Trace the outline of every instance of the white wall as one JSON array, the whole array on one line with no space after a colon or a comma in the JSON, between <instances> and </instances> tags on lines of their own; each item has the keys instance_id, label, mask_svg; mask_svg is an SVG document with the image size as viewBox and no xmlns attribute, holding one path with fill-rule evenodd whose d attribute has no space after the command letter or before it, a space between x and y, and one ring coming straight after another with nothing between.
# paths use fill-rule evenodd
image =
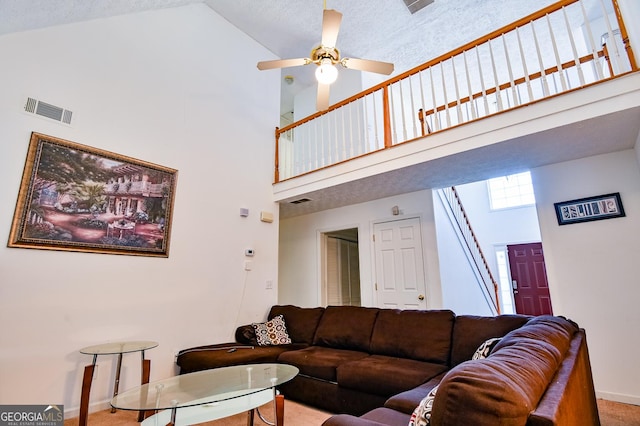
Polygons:
<instances>
[{"instance_id":1,"label":"white wall","mask_svg":"<svg viewBox=\"0 0 640 426\"><path fill-rule=\"evenodd\" d=\"M64 404L68 416L78 413L82 369L92 358L78 353L79 348L103 342L127 339L157 340L160 346L146 353L152 361L151 380L175 375L173 351L194 345L230 341L236 325L261 320L277 298L276 290L265 290L266 280L277 280L278 221L269 224L258 221L260 209L278 214L272 191L273 128L279 120L279 73L259 73L254 63L275 57L202 4L0 36L0 176L3 183L0 187L0 240L7 241L31 131L35 131L179 169L169 259L35 250L0 247L0 401L4 404ZM28 96L71 109L75 115L70 127L22 111ZM92 388L92 409L104 408L112 390L114 359L99 356L99 375ZM125 356L120 390L139 384L139 354ZM254 248L253 270L244 272L244 248ZM240 206L251 209L248 219L239 217Z\"/></svg>"},{"instance_id":2,"label":"white wall","mask_svg":"<svg viewBox=\"0 0 640 426\"><path fill-rule=\"evenodd\" d=\"M439 195L434 190L433 194L434 210L436 228L438 256L440 260L439 268L442 290L442 308L450 309L457 314L480 315L493 315L487 293L481 288L479 279L475 273L461 237L453 226L457 226L451 221L450 216Z\"/></svg>"},{"instance_id":3,"label":"white wall","mask_svg":"<svg viewBox=\"0 0 640 426\"><path fill-rule=\"evenodd\" d=\"M623 17L630 42L631 49L633 50L637 64L640 55L640 26L636 24L640 21L640 3L636 0L618 0L618 4Z\"/></svg>"},{"instance_id":4,"label":"white wall","mask_svg":"<svg viewBox=\"0 0 640 426\"><path fill-rule=\"evenodd\" d=\"M455 186L457 190L470 221L493 273L497 276L497 266L494 251L495 246L501 245L537 242L541 239L536 209L535 205L495 210L491 211L487 180L463 185Z\"/></svg>"},{"instance_id":5,"label":"white wall","mask_svg":"<svg viewBox=\"0 0 640 426\"><path fill-rule=\"evenodd\" d=\"M554 313L571 318L586 330L596 390L599 396L609 399L640 404L640 372L637 355L640 350L640 336L637 327L640 322L638 273L640 216L640 171L635 151L625 151L542 167L532 170L532 174ZM553 203L602 194L620 192L627 217L561 226L557 222Z\"/></svg>"},{"instance_id":6,"label":"white wall","mask_svg":"<svg viewBox=\"0 0 640 426\"><path fill-rule=\"evenodd\" d=\"M431 309L441 308L442 304L438 266L438 259L431 191L421 191L402 195L282 220L280 224L279 283L279 303L288 303L310 307L321 305L319 262L319 233L348 228L358 228L359 240L360 282L363 306L375 306L376 302L373 287L375 276L374 256L372 242L373 224L380 221L401 219L409 217L420 217L422 228L423 249L426 280L427 284L427 307ZM401 214L397 216L392 216L391 209L395 204L399 206Z\"/></svg>"}]
</instances>

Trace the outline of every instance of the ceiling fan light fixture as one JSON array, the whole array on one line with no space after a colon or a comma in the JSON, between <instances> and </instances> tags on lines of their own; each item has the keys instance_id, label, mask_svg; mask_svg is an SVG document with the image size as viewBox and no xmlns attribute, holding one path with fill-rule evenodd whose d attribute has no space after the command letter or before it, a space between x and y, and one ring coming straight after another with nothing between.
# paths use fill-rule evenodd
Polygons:
<instances>
[{"instance_id":1,"label":"ceiling fan light fixture","mask_svg":"<svg viewBox=\"0 0 640 426\"><path fill-rule=\"evenodd\" d=\"M331 84L336 81L338 75L338 71L329 58L325 58L320 61L320 64L316 70L315 75L318 82L324 84Z\"/></svg>"}]
</instances>

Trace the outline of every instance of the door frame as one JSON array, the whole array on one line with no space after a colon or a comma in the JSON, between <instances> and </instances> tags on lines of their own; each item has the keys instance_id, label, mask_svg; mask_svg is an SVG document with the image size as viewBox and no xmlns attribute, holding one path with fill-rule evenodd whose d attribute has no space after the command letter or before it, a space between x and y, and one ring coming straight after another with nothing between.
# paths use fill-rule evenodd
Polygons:
<instances>
[{"instance_id":1,"label":"door frame","mask_svg":"<svg viewBox=\"0 0 640 426\"><path fill-rule=\"evenodd\" d=\"M358 257L361 266L362 264L362 250L361 246L362 236L365 235L360 225L356 224L344 224L346 225L335 226L319 229L316 230L316 234L317 266L317 271L316 276L318 281L317 284L317 299L319 302L318 306L326 306L327 300L326 294L327 290L325 269L326 271L326 260L325 255L326 234L348 229L357 229L358 235ZM360 269L360 280L361 286L360 295L361 301L363 300L362 287L362 269Z\"/></svg>"}]
</instances>

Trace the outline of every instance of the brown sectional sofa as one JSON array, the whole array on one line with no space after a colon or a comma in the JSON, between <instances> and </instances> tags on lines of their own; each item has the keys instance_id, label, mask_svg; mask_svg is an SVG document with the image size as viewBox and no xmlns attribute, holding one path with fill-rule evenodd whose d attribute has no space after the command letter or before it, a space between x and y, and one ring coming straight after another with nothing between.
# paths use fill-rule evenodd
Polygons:
<instances>
[{"instance_id":1,"label":"brown sectional sofa","mask_svg":"<svg viewBox=\"0 0 640 426\"><path fill-rule=\"evenodd\" d=\"M251 324L236 329L236 342L196 347L181 351L176 361L183 373L244 363L277 362L295 365L301 372L296 378L281 386L280 390L287 397L337 414L325 422L325 426L356 426L407 425L414 409L433 387L439 385L433 405L431 425L599 425L598 415L584 330L564 318L547 316L534 318L516 315L503 315L494 317L458 316L447 310L416 311L355 307L302 308L289 305L272 306L268 319L283 315L292 344L258 347ZM470 360L476 350L485 340L494 337L503 337L486 359Z\"/></svg>"}]
</instances>

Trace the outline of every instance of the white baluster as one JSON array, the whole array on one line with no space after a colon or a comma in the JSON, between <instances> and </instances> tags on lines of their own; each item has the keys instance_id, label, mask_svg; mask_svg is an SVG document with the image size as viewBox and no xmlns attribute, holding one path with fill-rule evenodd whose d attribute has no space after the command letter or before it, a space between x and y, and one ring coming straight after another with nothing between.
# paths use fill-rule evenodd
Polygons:
<instances>
[{"instance_id":1,"label":"white baluster","mask_svg":"<svg viewBox=\"0 0 640 426\"><path fill-rule=\"evenodd\" d=\"M550 19L550 14L546 14L546 19L550 37L551 43L553 50L558 70L558 75L560 79L562 90L562 92L566 91L568 87L567 86L566 78L565 78L561 60L559 54L556 39Z\"/></svg>"},{"instance_id":2,"label":"white baluster","mask_svg":"<svg viewBox=\"0 0 640 426\"><path fill-rule=\"evenodd\" d=\"M592 64L598 81L604 78L602 66L600 59L598 55L598 48L595 42L593 33L586 10L585 9L583 1L579 1L580 7L581 7L582 17L587 31L586 32L588 36L589 46L591 50L593 58Z\"/></svg>"},{"instance_id":3,"label":"white baluster","mask_svg":"<svg viewBox=\"0 0 640 426\"><path fill-rule=\"evenodd\" d=\"M564 18L565 25L569 38L573 56L579 79L579 85L582 86L585 84L585 80L583 72L582 67L577 50L572 30L571 29L567 14L566 7L562 7L562 10Z\"/></svg>"},{"instance_id":4,"label":"white baluster","mask_svg":"<svg viewBox=\"0 0 640 426\"><path fill-rule=\"evenodd\" d=\"M429 67L430 80L432 99L433 110L434 122L434 130L439 130L442 128L436 108L437 108L437 103L435 93L435 88L433 76L433 67Z\"/></svg>"},{"instance_id":5,"label":"white baluster","mask_svg":"<svg viewBox=\"0 0 640 426\"><path fill-rule=\"evenodd\" d=\"M475 101L473 98L473 90L471 82L467 56L467 51L463 51L462 55L464 60L466 78L467 82L467 87L469 99L469 103L471 108L471 119L477 119L477 113L475 105Z\"/></svg>"},{"instance_id":6,"label":"white baluster","mask_svg":"<svg viewBox=\"0 0 640 426\"><path fill-rule=\"evenodd\" d=\"M488 40L488 44L490 55L490 59L492 66L495 87L496 89L496 106L498 111L502 111L503 109L502 99L496 64L493 51L491 40Z\"/></svg>"},{"instance_id":7,"label":"white baluster","mask_svg":"<svg viewBox=\"0 0 640 426\"><path fill-rule=\"evenodd\" d=\"M475 46L474 49L476 53L476 57L481 87L481 91L484 104L484 116L489 115L489 107L488 100L484 78L483 70L482 68L482 64L479 53L479 46Z\"/></svg>"},{"instance_id":8,"label":"white baluster","mask_svg":"<svg viewBox=\"0 0 640 426\"><path fill-rule=\"evenodd\" d=\"M549 89L546 76L545 69L538 40L537 34L535 28L533 20L530 24L534 40L539 66L539 70L541 74L541 83L544 97L549 96Z\"/></svg>"},{"instance_id":9,"label":"white baluster","mask_svg":"<svg viewBox=\"0 0 640 426\"><path fill-rule=\"evenodd\" d=\"M518 93L516 89L512 68L509 52L509 50L506 43L506 39L504 34L502 34L501 37L503 44L503 48L505 52L505 59L509 76L509 80L511 85L513 101L514 107L520 104Z\"/></svg>"},{"instance_id":10,"label":"white baluster","mask_svg":"<svg viewBox=\"0 0 640 426\"><path fill-rule=\"evenodd\" d=\"M446 128L451 127L450 112L449 113L448 98L445 80L444 76L445 74L444 69L443 62L440 62L441 80L443 92L444 100L445 111L446 123Z\"/></svg>"},{"instance_id":11,"label":"white baluster","mask_svg":"<svg viewBox=\"0 0 640 426\"><path fill-rule=\"evenodd\" d=\"M522 41L520 35L520 27L516 27L516 33L520 55L522 64L525 81L528 95L528 102L534 101L534 97L530 79L530 75L529 73L524 50L523 48Z\"/></svg>"},{"instance_id":12,"label":"white baluster","mask_svg":"<svg viewBox=\"0 0 640 426\"><path fill-rule=\"evenodd\" d=\"M455 57L452 57L451 60L452 68L453 72L452 73L454 81L455 96L456 102L457 124L463 123L463 117L461 109L460 94L456 67L455 64Z\"/></svg>"}]
</instances>

